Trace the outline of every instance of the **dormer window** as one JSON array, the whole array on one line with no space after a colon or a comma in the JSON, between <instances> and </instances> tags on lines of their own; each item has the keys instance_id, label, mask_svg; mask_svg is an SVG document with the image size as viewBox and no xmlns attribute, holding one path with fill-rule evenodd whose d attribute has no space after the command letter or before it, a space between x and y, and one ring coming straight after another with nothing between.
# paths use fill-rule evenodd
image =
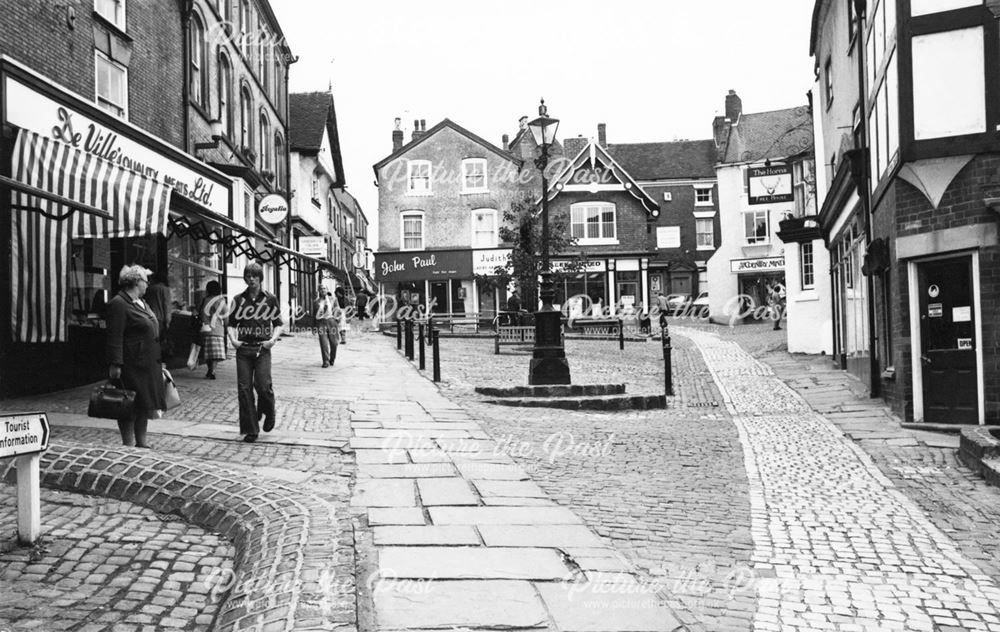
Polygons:
<instances>
[{"instance_id":1,"label":"dormer window","mask_svg":"<svg viewBox=\"0 0 1000 632\"><path fill-rule=\"evenodd\" d=\"M408 193L415 195L426 195L431 193L431 161L421 160L408 161L407 169Z\"/></svg>"},{"instance_id":2,"label":"dormer window","mask_svg":"<svg viewBox=\"0 0 1000 632\"><path fill-rule=\"evenodd\" d=\"M478 192L487 192L486 159L466 159L462 161L463 184L462 189L463 193Z\"/></svg>"}]
</instances>

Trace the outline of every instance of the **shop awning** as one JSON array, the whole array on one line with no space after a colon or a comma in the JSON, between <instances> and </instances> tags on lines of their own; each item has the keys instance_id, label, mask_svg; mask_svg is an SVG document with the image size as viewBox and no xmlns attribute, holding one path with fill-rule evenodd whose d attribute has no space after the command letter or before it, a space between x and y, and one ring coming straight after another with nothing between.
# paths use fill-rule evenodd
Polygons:
<instances>
[{"instance_id":1,"label":"shop awning","mask_svg":"<svg viewBox=\"0 0 1000 632\"><path fill-rule=\"evenodd\" d=\"M63 143L23 129L16 139L12 161L12 178L23 186L12 186L12 260L20 263L12 271L12 326L14 339L21 342L64 342L67 335L67 304L71 238L138 236L166 232L168 205L171 187ZM34 195L31 188L42 190L48 195ZM109 217L101 217L103 210Z\"/></svg>"}]
</instances>

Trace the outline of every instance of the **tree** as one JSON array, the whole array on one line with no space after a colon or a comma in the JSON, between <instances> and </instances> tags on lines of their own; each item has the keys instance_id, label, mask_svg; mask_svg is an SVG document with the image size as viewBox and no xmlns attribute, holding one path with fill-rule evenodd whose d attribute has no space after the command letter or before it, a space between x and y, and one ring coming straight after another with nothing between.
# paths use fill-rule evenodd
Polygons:
<instances>
[{"instance_id":1,"label":"tree","mask_svg":"<svg viewBox=\"0 0 1000 632\"><path fill-rule=\"evenodd\" d=\"M477 283L493 287L506 286L512 280L516 282L524 304L530 311L538 302L538 277L542 269L541 245L542 223L541 213L526 196L512 202L509 208L504 211L503 221L498 233L501 242L511 244L511 253L505 266L496 266L492 276L477 275ZM566 251L576 244L576 239L571 237L565 217L553 217L550 211L549 224L549 259L558 255L564 260ZM567 276L583 270L587 259L580 253L575 255L552 276L557 284Z\"/></svg>"}]
</instances>

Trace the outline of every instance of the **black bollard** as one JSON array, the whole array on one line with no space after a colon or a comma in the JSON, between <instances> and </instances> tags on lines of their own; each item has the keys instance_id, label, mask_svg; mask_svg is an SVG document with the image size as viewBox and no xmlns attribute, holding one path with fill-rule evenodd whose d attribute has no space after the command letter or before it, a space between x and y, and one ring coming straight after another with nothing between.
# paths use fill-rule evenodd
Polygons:
<instances>
[{"instance_id":1,"label":"black bollard","mask_svg":"<svg viewBox=\"0 0 1000 632\"><path fill-rule=\"evenodd\" d=\"M402 350L402 325L400 320L397 316L396 322L397 346L397 350Z\"/></svg>"},{"instance_id":2,"label":"black bollard","mask_svg":"<svg viewBox=\"0 0 1000 632\"><path fill-rule=\"evenodd\" d=\"M407 359L412 361L414 357L413 330L413 320L408 317L405 321L405 332L404 339L405 355Z\"/></svg>"},{"instance_id":3,"label":"black bollard","mask_svg":"<svg viewBox=\"0 0 1000 632\"><path fill-rule=\"evenodd\" d=\"M668 397L674 395L672 376L672 360L671 356L672 350L670 337L668 328L663 321L663 326L661 331L665 372L665 392Z\"/></svg>"},{"instance_id":4,"label":"black bollard","mask_svg":"<svg viewBox=\"0 0 1000 632\"><path fill-rule=\"evenodd\" d=\"M624 320L619 318L619 331L618 329L619 337L619 344L620 350L624 350L625 346L624 345Z\"/></svg>"},{"instance_id":5,"label":"black bollard","mask_svg":"<svg viewBox=\"0 0 1000 632\"><path fill-rule=\"evenodd\" d=\"M423 323L419 323L419 331L418 335L419 347L419 370L425 370L425 326Z\"/></svg>"},{"instance_id":6,"label":"black bollard","mask_svg":"<svg viewBox=\"0 0 1000 632\"><path fill-rule=\"evenodd\" d=\"M433 348L433 382L441 382L440 364L439 336L440 332L436 330L432 330L431 335L431 341Z\"/></svg>"}]
</instances>

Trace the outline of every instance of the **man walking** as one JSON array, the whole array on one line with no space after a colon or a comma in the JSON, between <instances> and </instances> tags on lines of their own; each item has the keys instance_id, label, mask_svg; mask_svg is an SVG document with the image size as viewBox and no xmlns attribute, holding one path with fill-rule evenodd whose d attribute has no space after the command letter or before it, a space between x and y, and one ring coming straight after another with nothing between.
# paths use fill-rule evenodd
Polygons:
<instances>
[{"instance_id":1,"label":"man walking","mask_svg":"<svg viewBox=\"0 0 1000 632\"><path fill-rule=\"evenodd\" d=\"M339 343L338 324L334 311L335 305L332 295L326 287L321 286L318 291L318 297L314 305L314 316L320 344L322 360L322 367L326 368L334 364Z\"/></svg>"},{"instance_id":2,"label":"man walking","mask_svg":"<svg viewBox=\"0 0 1000 632\"><path fill-rule=\"evenodd\" d=\"M244 270L244 279L248 288L236 297L232 304L228 324L228 336L236 352L240 430L245 442L251 443L257 440L260 428L259 421L264 417L263 432L269 432L275 425L275 402L271 374L271 349L279 338L283 324L277 299L271 294L262 289L263 269L258 262L250 262Z\"/></svg>"}]
</instances>

